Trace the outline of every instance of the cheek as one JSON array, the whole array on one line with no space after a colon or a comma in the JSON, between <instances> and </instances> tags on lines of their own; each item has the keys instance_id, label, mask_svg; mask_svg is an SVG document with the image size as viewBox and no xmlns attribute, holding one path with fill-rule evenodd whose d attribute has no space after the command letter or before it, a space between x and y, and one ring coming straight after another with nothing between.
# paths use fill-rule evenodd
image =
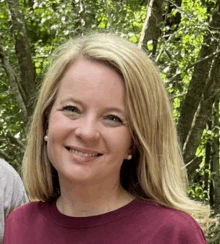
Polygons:
<instances>
[{"instance_id":1,"label":"cheek","mask_svg":"<svg viewBox=\"0 0 220 244\"><path fill-rule=\"evenodd\" d=\"M58 112L54 112L52 111L49 119L48 130L48 144L52 146L53 143L56 143L61 142L65 134L68 130L68 126L67 119Z\"/></svg>"},{"instance_id":2,"label":"cheek","mask_svg":"<svg viewBox=\"0 0 220 244\"><path fill-rule=\"evenodd\" d=\"M62 146L64 138L64 134L63 130L60 130L59 126L56 126L56 124L52 122L48 128L48 135L47 150L48 156L52 164L54 164L58 158L61 154Z\"/></svg>"},{"instance_id":3,"label":"cheek","mask_svg":"<svg viewBox=\"0 0 220 244\"><path fill-rule=\"evenodd\" d=\"M62 149L62 146L65 139L65 135L64 131L61 131L57 128L53 130L53 128L50 128L52 129L48 131L48 141L47 146L48 154L52 154L50 153L56 154L54 153L59 154L61 149Z\"/></svg>"},{"instance_id":4,"label":"cheek","mask_svg":"<svg viewBox=\"0 0 220 244\"><path fill-rule=\"evenodd\" d=\"M131 138L130 133L126 130L124 131L118 131L115 133L111 133L111 145L113 149L117 152L122 154L122 155L126 156L131 145Z\"/></svg>"},{"instance_id":5,"label":"cheek","mask_svg":"<svg viewBox=\"0 0 220 244\"><path fill-rule=\"evenodd\" d=\"M48 139L47 148L48 157L50 161L53 165L54 165L56 157L57 150L56 148L56 144L54 144L53 140L51 137Z\"/></svg>"}]
</instances>

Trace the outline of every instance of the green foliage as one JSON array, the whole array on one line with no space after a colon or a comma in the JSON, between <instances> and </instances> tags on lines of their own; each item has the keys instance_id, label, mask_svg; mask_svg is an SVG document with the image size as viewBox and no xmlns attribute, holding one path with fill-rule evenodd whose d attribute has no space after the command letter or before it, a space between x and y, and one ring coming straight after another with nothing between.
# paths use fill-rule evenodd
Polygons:
<instances>
[{"instance_id":1,"label":"green foliage","mask_svg":"<svg viewBox=\"0 0 220 244\"><path fill-rule=\"evenodd\" d=\"M202 186L199 186L197 183L196 185L192 184L191 188L188 191L188 193L191 198L192 199L196 201L205 202L205 200L207 204L208 203L208 199L206 197L207 192L204 191Z\"/></svg>"},{"instance_id":2,"label":"green foliage","mask_svg":"<svg viewBox=\"0 0 220 244\"><path fill-rule=\"evenodd\" d=\"M10 158L10 163L19 171L20 166L23 154L23 151L8 138L9 133L16 138L17 138L22 142L24 142L24 130L25 126L22 119L22 115L20 109L15 101L16 94L13 93L12 88L9 84L5 71L0 62L0 150L7 154ZM7 8L5 1L0 1L0 37L0 44L4 52L7 56L11 64L14 69L15 74L19 75L17 68L17 62L12 35L9 35L10 24L10 20Z\"/></svg>"}]
</instances>

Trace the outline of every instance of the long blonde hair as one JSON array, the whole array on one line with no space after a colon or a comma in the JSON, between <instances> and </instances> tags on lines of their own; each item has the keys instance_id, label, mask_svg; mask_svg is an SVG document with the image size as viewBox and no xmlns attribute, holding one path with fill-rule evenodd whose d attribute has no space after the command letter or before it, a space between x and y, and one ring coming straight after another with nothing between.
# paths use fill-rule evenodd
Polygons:
<instances>
[{"instance_id":1,"label":"long blonde hair","mask_svg":"<svg viewBox=\"0 0 220 244\"><path fill-rule=\"evenodd\" d=\"M163 206L183 211L194 217L205 232L212 221L209 217L210 211L208 206L204 206L189 199L187 195L187 190L188 184L187 175L178 145L177 135L172 115L172 111L168 95L155 66L144 51L139 49L136 45L116 36L105 34L93 34L68 41L57 49L53 56L51 65L46 75L40 91L29 134L27 147L23 164L23 175L24 181L30 200L49 201L59 196L59 183L57 173L51 164L47 156L46 145L43 138L46 133L49 114L55 100L60 81L63 75L70 65L80 58L101 62L113 68L123 77L125 90L125 99L130 129L133 140L133 158L127 163L122 165L121 172L121 183L126 190L138 198L143 200L150 201Z\"/></svg>"}]
</instances>

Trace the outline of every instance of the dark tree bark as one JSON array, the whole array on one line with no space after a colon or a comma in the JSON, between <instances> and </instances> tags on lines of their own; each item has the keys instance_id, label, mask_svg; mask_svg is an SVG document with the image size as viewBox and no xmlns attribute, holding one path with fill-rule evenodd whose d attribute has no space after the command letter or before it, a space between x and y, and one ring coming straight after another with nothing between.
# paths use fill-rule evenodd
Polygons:
<instances>
[{"instance_id":1,"label":"dark tree bark","mask_svg":"<svg viewBox=\"0 0 220 244\"><path fill-rule=\"evenodd\" d=\"M207 140L206 144L205 153L205 157L204 174L204 190L206 193L206 198L208 198L208 194L209 178L209 173L207 172L210 168L211 156L211 144L210 140ZM210 119L207 124L208 130L211 130L212 128L212 122Z\"/></svg>"},{"instance_id":2,"label":"dark tree bark","mask_svg":"<svg viewBox=\"0 0 220 244\"><path fill-rule=\"evenodd\" d=\"M30 48L29 46L27 32L24 19L21 13L22 12L18 4L18 0L7 0L8 8L10 13L11 23L11 29L14 39L16 53L19 67L20 75L20 83L19 92L26 107L28 117L29 115L30 117L33 111L34 101L34 94L36 94L35 74L35 70L32 61Z\"/></svg>"},{"instance_id":3,"label":"dark tree bark","mask_svg":"<svg viewBox=\"0 0 220 244\"><path fill-rule=\"evenodd\" d=\"M195 172L195 171L201 163L202 161L202 157L195 157L195 158L191 160L187 165L186 163L187 169L187 171L191 173Z\"/></svg>"},{"instance_id":4,"label":"dark tree bark","mask_svg":"<svg viewBox=\"0 0 220 244\"><path fill-rule=\"evenodd\" d=\"M142 30L139 43L139 47L146 47L148 42L148 41L152 40L153 44L153 49L152 54L154 57L156 53L158 40L162 33L161 32L160 25L163 21L165 25L170 27L174 25L176 26L174 30L170 31L169 31L164 35L172 34L174 33L180 23L181 19L181 14L178 12L174 17L166 18L166 15L170 13L173 9L180 8L181 6L182 0L169 1L167 4L167 10L165 14L164 13L164 8L165 2L164 0L160 0L154 1L149 0L148 2L146 19Z\"/></svg>"},{"instance_id":5,"label":"dark tree bark","mask_svg":"<svg viewBox=\"0 0 220 244\"><path fill-rule=\"evenodd\" d=\"M154 48L155 50L155 44L156 46L159 36L160 38L161 33L159 24L163 21L163 4L164 0L160 0L154 1L150 0L147 9L147 14L145 22L143 26L142 32L140 37L139 46L140 47L144 46L145 48L146 46L148 41L151 40L153 41Z\"/></svg>"},{"instance_id":6,"label":"dark tree bark","mask_svg":"<svg viewBox=\"0 0 220 244\"><path fill-rule=\"evenodd\" d=\"M220 212L220 184L219 161L219 95L217 95L217 98L215 102L214 124L214 132L215 136L214 138L212 147L213 147L212 169L212 173L213 179L212 178L213 184L215 198L214 201L214 212L215 214L219 214Z\"/></svg>"},{"instance_id":7,"label":"dark tree bark","mask_svg":"<svg viewBox=\"0 0 220 244\"><path fill-rule=\"evenodd\" d=\"M15 74L13 69L10 64L6 56L3 51L2 47L0 45L0 58L2 62L3 67L7 75L9 82L10 86L12 90L16 96L15 97L19 107L20 108L23 115L24 120L27 121L28 114L27 111L25 101L23 100L24 96L24 94L22 97L23 92L21 91L20 82Z\"/></svg>"},{"instance_id":8,"label":"dark tree bark","mask_svg":"<svg viewBox=\"0 0 220 244\"><path fill-rule=\"evenodd\" d=\"M209 196L210 202L209 203L212 208L214 204L214 194L213 181L210 181L210 187Z\"/></svg>"},{"instance_id":9,"label":"dark tree bark","mask_svg":"<svg viewBox=\"0 0 220 244\"><path fill-rule=\"evenodd\" d=\"M215 8L213 12L212 16L206 36L204 38L204 43L201 49L198 59L204 61L199 62L194 66L194 70L192 78L189 87L188 91L184 100L181 105L180 114L177 128L180 139L181 144L184 149L184 144L186 143L189 132L191 129L194 117L200 103L209 75L213 60L213 58L204 59L205 57L210 55L214 53L217 49L218 45L218 39L220 38L220 34L217 30L215 34L213 34L209 31L218 29L220 25L220 0L218 0ZM197 135L196 141L201 138ZM197 145L197 142L193 144Z\"/></svg>"},{"instance_id":10,"label":"dark tree bark","mask_svg":"<svg viewBox=\"0 0 220 244\"><path fill-rule=\"evenodd\" d=\"M195 154L196 150L199 145L203 131L210 117L212 109L213 104L215 100L216 94L218 94L220 87L220 53L215 59L212 68L210 76L204 90L202 101L200 103L200 108L199 108L195 117L193 125L189 132L189 135L184 148L183 155L185 163L190 162L194 157L195 159Z\"/></svg>"},{"instance_id":11,"label":"dark tree bark","mask_svg":"<svg viewBox=\"0 0 220 244\"><path fill-rule=\"evenodd\" d=\"M177 30L179 25L181 21L181 13L179 12L177 12L176 15L165 19L165 25L170 27L170 28L174 26L176 27L173 30L172 28L172 33ZM176 0L174 1L169 1L167 7L167 11L166 15L171 13L173 9L174 11L176 8L180 8L182 3L182 0ZM170 31L169 30L167 34L169 34Z\"/></svg>"}]
</instances>

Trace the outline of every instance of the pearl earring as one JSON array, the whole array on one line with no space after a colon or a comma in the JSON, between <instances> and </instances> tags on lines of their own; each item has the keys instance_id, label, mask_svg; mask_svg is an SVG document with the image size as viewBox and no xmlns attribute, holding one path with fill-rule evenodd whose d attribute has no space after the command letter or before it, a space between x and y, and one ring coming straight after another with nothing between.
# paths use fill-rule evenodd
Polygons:
<instances>
[{"instance_id":1,"label":"pearl earring","mask_svg":"<svg viewBox=\"0 0 220 244\"><path fill-rule=\"evenodd\" d=\"M48 136L46 134L44 137L44 141L48 141Z\"/></svg>"},{"instance_id":2,"label":"pearl earring","mask_svg":"<svg viewBox=\"0 0 220 244\"><path fill-rule=\"evenodd\" d=\"M127 160L131 160L132 159L132 155L130 153L127 158Z\"/></svg>"}]
</instances>

